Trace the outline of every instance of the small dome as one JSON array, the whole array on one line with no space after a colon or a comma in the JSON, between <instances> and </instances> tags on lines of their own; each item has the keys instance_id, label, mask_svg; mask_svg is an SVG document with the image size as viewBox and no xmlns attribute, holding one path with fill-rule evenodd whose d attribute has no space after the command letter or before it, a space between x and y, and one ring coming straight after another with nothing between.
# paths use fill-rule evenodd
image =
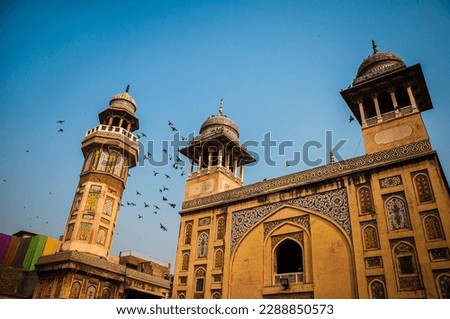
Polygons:
<instances>
[{"instance_id":1,"label":"small dome","mask_svg":"<svg viewBox=\"0 0 450 319\"><path fill-rule=\"evenodd\" d=\"M385 73L398 69L406 67L404 61L397 55L393 53L387 52L378 52L377 46L372 39L373 49L374 53L366 58L362 63L359 68L356 77L353 82L353 85L359 84L379 76Z\"/></svg>"},{"instance_id":2,"label":"small dome","mask_svg":"<svg viewBox=\"0 0 450 319\"><path fill-rule=\"evenodd\" d=\"M109 106L112 108L125 108L128 110L133 111L131 112L135 114L137 106L136 102L133 97L130 96L128 92L129 92L129 85L128 85L125 92L123 93L119 93L113 96L110 101Z\"/></svg>"},{"instance_id":3,"label":"small dome","mask_svg":"<svg viewBox=\"0 0 450 319\"><path fill-rule=\"evenodd\" d=\"M200 134L204 136L218 132L218 131L222 131L234 138L237 139L239 138L239 130L237 124L232 120L223 114L223 101L221 100L219 109L219 113L217 115L213 115L206 120L202 125L200 129Z\"/></svg>"}]
</instances>

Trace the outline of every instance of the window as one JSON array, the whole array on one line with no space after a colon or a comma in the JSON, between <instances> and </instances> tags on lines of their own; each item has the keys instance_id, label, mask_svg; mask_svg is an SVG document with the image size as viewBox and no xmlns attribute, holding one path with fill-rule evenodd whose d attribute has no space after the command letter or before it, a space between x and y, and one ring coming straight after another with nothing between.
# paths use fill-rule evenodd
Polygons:
<instances>
[{"instance_id":1,"label":"window","mask_svg":"<svg viewBox=\"0 0 450 319\"><path fill-rule=\"evenodd\" d=\"M187 223L185 229L185 245L189 245L191 244L192 228L192 223Z\"/></svg>"},{"instance_id":2,"label":"window","mask_svg":"<svg viewBox=\"0 0 450 319\"><path fill-rule=\"evenodd\" d=\"M189 252L187 252L183 254L182 263L182 270L183 270L187 271L189 266Z\"/></svg>"},{"instance_id":3,"label":"window","mask_svg":"<svg viewBox=\"0 0 450 319\"><path fill-rule=\"evenodd\" d=\"M102 299L110 299L111 297L111 290L108 288L104 288L106 289L103 289L102 295Z\"/></svg>"},{"instance_id":4,"label":"window","mask_svg":"<svg viewBox=\"0 0 450 319\"><path fill-rule=\"evenodd\" d=\"M422 285L420 275L419 266L417 262L417 258L415 249L413 245L413 238L408 238L397 243L393 248L393 252L395 263L396 270L397 274L397 281L399 290L415 290L422 289Z\"/></svg>"},{"instance_id":5,"label":"window","mask_svg":"<svg viewBox=\"0 0 450 319\"><path fill-rule=\"evenodd\" d=\"M276 273L279 274L290 273L303 272L303 262L302 249L300 245L296 242L290 239L286 239L281 243L278 246L276 250Z\"/></svg>"},{"instance_id":6,"label":"window","mask_svg":"<svg viewBox=\"0 0 450 319\"><path fill-rule=\"evenodd\" d=\"M372 299L386 299L386 293L384 283L378 280L375 280L370 283L370 295Z\"/></svg>"},{"instance_id":7,"label":"window","mask_svg":"<svg viewBox=\"0 0 450 319\"><path fill-rule=\"evenodd\" d=\"M220 217L217 222L217 240L219 240L224 239L225 229L225 219L224 217Z\"/></svg>"},{"instance_id":8,"label":"window","mask_svg":"<svg viewBox=\"0 0 450 319\"><path fill-rule=\"evenodd\" d=\"M415 274L415 270L413 264L413 259L412 255L408 255L410 256L404 256L398 257L399 267L399 273L402 275L406 275Z\"/></svg>"},{"instance_id":9,"label":"window","mask_svg":"<svg viewBox=\"0 0 450 319\"><path fill-rule=\"evenodd\" d=\"M87 299L95 299L97 290L95 287L95 286L92 285L88 287L87 292Z\"/></svg>"},{"instance_id":10,"label":"window","mask_svg":"<svg viewBox=\"0 0 450 319\"><path fill-rule=\"evenodd\" d=\"M361 214L365 214L374 212L372 201L372 197L370 188L366 186L362 186L364 187L359 188L358 193L360 205L360 208Z\"/></svg>"},{"instance_id":11,"label":"window","mask_svg":"<svg viewBox=\"0 0 450 319\"><path fill-rule=\"evenodd\" d=\"M424 173L419 173L414 177L414 181L417 193L418 199L420 203L434 201L433 193L432 190L428 176Z\"/></svg>"},{"instance_id":12,"label":"window","mask_svg":"<svg viewBox=\"0 0 450 319\"><path fill-rule=\"evenodd\" d=\"M215 253L215 267L217 268L221 268L223 265L223 250L221 249L217 249Z\"/></svg>"},{"instance_id":13,"label":"window","mask_svg":"<svg viewBox=\"0 0 450 319\"><path fill-rule=\"evenodd\" d=\"M72 286L69 298L72 299L78 299L80 294L81 288L81 283L79 281L75 281L72 285Z\"/></svg>"},{"instance_id":14,"label":"window","mask_svg":"<svg viewBox=\"0 0 450 319\"><path fill-rule=\"evenodd\" d=\"M204 290L205 279L205 275L206 273L204 268L198 268L195 274L196 279L195 280L195 291L198 292L203 292Z\"/></svg>"},{"instance_id":15,"label":"window","mask_svg":"<svg viewBox=\"0 0 450 319\"><path fill-rule=\"evenodd\" d=\"M441 275L437 278L439 292L442 299L450 299L450 275L446 273Z\"/></svg>"},{"instance_id":16,"label":"window","mask_svg":"<svg viewBox=\"0 0 450 319\"><path fill-rule=\"evenodd\" d=\"M376 228L374 226L368 225L370 226L366 226L363 230L363 234L364 242L365 249L378 249L379 247L378 237Z\"/></svg>"},{"instance_id":17,"label":"window","mask_svg":"<svg viewBox=\"0 0 450 319\"><path fill-rule=\"evenodd\" d=\"M440 221L437 216L431 214L427 216L426 216L423 221L427 240L437 240L444 239L443 230L442 230Z\"/></svg>"}]
</instances>

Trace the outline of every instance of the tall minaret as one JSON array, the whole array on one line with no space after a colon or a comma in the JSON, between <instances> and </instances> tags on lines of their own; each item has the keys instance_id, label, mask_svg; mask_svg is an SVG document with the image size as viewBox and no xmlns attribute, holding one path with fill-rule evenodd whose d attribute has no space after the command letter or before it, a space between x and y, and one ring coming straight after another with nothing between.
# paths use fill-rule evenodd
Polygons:
<instances>
[{"instance_id":1,"label":"tall minaret","mask_svg":"<svg viewBox=\"0 0 450 319\"><path fill-rule=\"evenodd\" d=\"M129 85L125 92L113 96L107 109L99 113L99 125L87 131L82 142L82 151L85 159L82 168L72 207L68 219L63 239L62 251L75 250L89 253L106 258L110 253L123 192L125 188L129 168L137 166L139 145L137 137L131 133L139 128L139 119L135 116L136 108L136 102L129 94Z\"/></svg>"}]
</instances>

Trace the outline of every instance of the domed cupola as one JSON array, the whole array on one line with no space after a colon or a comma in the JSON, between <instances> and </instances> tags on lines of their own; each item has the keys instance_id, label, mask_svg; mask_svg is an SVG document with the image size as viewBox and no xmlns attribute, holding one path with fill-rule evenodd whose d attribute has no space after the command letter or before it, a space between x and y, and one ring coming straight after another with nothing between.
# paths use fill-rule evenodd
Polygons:
<instances>
[{"instance_id":1,"label":"domed cupola","mask_svg":"<svg viewBox=\"0 0 450 319\"><path fill-rule=\"evenodd\" d=\"M200 129L200 136L205 137L213 134L222 133L229 135L233 139L239 139L239 132L237 124L232 120L223 114L223 100L220 100L219 113L215 115L210 116L202 125Z\"/></svg>"},{"instance_id":2,"label":"domed cupola","mask_svg":"<svg viewBox=\"0 0 450 319\"><path fill-rule=\"evenodd\" d=\"M377 46L374 40L372 40L373 54L368 56L362 63L358 69L356 77L353 81L353 86L370 80L377 77L398 69L406 68L404 61L397 55L393 53L387 52L378 52Z\"/></svg>"}]
</instances>

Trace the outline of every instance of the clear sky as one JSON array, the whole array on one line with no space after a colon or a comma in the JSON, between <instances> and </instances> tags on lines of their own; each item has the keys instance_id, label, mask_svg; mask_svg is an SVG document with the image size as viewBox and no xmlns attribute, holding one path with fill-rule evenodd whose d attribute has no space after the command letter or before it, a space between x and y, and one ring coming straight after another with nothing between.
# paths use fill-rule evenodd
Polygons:
<instances>
[{"instance_id":1,"label":"clear sky","mask_svg":"<svg viewBox=\"0 0 450 319\"><path fill-rule=\"evenodd\" d=\"M261 160L246 169L245 185L309 168L304 162L287 167L284 163L308 141L325 142L326 131L332 131L333 144L346 140L339 153L345 159L364 154L360 126L356 121L348 123L350 112L339 92L351 83L361 62L372 53L371 39L377 40L379 51L389 51L400 55L408 66L421 63L434 107L423 116L433 146L437 151L448 180L450 173L449 129L450 109L450 4L446 1L137 1L0 1L0 232L11 234L23 229L58 238L63 233L83 162L80 145L86 131L98 124L98 113L107 107L111 97L131 84L130 94L137 100L140 131L148 136L141 139L144 153L152 141L154 159L161 160L163 155L161 144L173 140L173 132L167 124L172 121L182 136L196 135L205 118L217 112L220 99L224 99L224 113L239 125L241 141L262 141L268 132L277 143L293 141L283 154L272 149L271 157L275 166ZM148 162L131 170L123 201L135 201L137 206L124 206L120 213L112 252L131 250L168 262L174 263L185 178L169 164L155 168ZM164 203L158 189L164 185L170 188L165 194L177 207L173 209ZM328 156L324 148L310 154L310 158L325 161ZM158 214L143 206L144 201L165 208ZM250 149L264 157L260 146ZM168 228L167 233L160 230L160 222ZM153 176L153 168L162 174ZM66 121L61 125L55 122L61 119ZM162 173L172 176L167 180Z\"/></svg>"}]
</instances>

